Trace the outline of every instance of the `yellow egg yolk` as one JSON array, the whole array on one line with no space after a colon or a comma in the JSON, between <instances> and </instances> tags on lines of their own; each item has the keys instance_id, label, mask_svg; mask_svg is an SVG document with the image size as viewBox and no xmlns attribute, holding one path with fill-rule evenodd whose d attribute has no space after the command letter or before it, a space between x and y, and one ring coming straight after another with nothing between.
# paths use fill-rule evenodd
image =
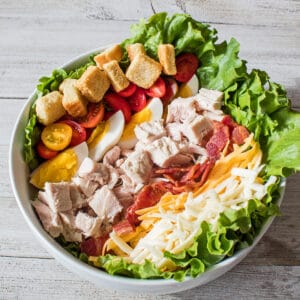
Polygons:
<instances>
[{"instance_id":1,"label":"yellow egg yolk","mask_svg":"<svg viewBox=\"0 0 300 300\"><path fill-rule=\"evenodd\" d=\"M122 135L120 141L121 142L135 138L135 135L134 130L135 126L141 123L149 121L152 119L152 111L148 108L144 108L144 109L137 113L133 115L130 121L125 127Z\"/></svg>"},{"instance_id":2,"label":"yellow egg yolk","mask_svg":"<svg viewBox=\"0 0 300 300\"><path fill-rule=\"evenodd\" d=\"M62 152L52 159L45 162L37 169L33 172L31 178L30 182L39 189L43 189L45 182L51 182L70 181L75 174L78 168L78 161L77 156L73 149L69 149Z\"/></svg>"},{"instance_id":3,"label":"yellow egg yolk","mask_svg":"<svg viewBox=\"0 0 300 300\"><path fill-rule=\"evenodd\" d=\"M109 120L104 123L99 124L93 132L91 137L90 138L88 142L88 145L89 149L96 147L99 142L103 139L109 130L110 126L110 124ZM94 132L95 130L95 135ZM93 135L94 134L94 137Z\"/></svg>"},{"instance_id":4,"label":"yellow egg yolk","mask_svg":"<svg viewBox=\"0 0 300 300\"><path fill-rule=\"evenodd\" d=\"M106 122L101 122L101 123L96 126L96 127L92 132L88 140L87 141L88 146L90 144L94 141L96 137L104 131Z\"/></svg>"},{"instance_id":5,"label":"yellow egg yolk","mask_svg":"<svg viewBox=\"0 0 300 300\"><path fill-rule=\"evenodd\" d=\"M181 85L178 92L177 97L187 98L193 96L192 90L191 89L188 85L188 83L187 85L186 83Z\"/></svg>"}]
</instances>

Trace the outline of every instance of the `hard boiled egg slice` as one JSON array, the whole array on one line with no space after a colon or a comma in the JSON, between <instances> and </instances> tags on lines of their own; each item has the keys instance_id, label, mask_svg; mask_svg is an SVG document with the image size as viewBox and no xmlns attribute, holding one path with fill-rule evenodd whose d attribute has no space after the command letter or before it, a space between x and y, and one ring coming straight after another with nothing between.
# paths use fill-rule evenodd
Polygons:
<instances>
[{"instance_id":1,"label":"hard boiled egg slice","mask_svg":"<svg viewBox=\"0 0 300 300\"><path fill-rule=\"evenodd\" d=\"M60 153L55 157L41 164L38 168L34 170L30 177L30 183L39 189L43 189L45 182L51 182L70 181L71 179L76 173L84 158L88 156L88 148L86 142L84 142L74 147L67 149Z\"/></svg>"},{"instance_id":2,"label":"hard boiled egg slice","mask_svg":"<svg viewBox=\"0 0 300 300\"><path fill-rule=\"evenodd\" d=\"M187 98L196 95L199 91L199 81L196 75L197 74L194 74L191 79L187 82L181 85L178 92L177 97Z\"/></svg>"},{"instance_id":3,"label":"hard boiled egg slice","mask_svg":"<svg viewBox=\"0 0 300 300\"><path fill-rule=\"evenodd\" d=\"M144 122L147 122L161 119L163 112L163 105L160 99L158 98L153 98L147 105L144 109L140 111L133 115L129 123L125 126L124 131L118 144L121 148L128 149L132 149L135 145L137 143L137 139L134 132L135 126Z\"/></svg>"},{"instance_id":4,"label":"hard boiled egg slice","mask_svg":"<svg viewBox=\"0 0 300 300\"><path fill-rule=\"evenodd\" d=\"M88 146L89 150L89 157L96 161L100 161L106 152L118 143L123 132L125 121L122 111L118 111L109 118L105 123L103 131L98 134L91 142Z\"/></svg>"}]
</instances>

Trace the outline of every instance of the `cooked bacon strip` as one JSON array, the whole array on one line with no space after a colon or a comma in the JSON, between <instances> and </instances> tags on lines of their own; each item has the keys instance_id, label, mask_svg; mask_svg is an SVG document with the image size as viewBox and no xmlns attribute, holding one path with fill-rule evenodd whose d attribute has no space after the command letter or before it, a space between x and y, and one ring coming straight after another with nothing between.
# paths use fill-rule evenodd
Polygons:
<instances>
[{"instance_id":1,"label":"cooked bacon strip","mask_svg":"<svg viewBox=\"0 0 300 300\"><path fill-rule=\"evenodd\" d=\"M135 227L126 219L118 223L113 226L113 229L119 236L123 234L127 234L135 231Z\"/></svg>"},{"instance_id":2,"label":"cooked bacon strip","mask_svg":"<svg viewBox=\"0 0 300 300\"><path fill-rule=\"evenodd\" d=\"M126 218L129 222L130 224L134 225L138 225L139 223L138 217L135 212L140 209L149 207L154 205L159 201L163 194L164 194L168 191L160 185L156 183L153 184L144 186L137 196L135 201L133 205L130 206L127 210L126 214Z\"/></svg>"},{"instance_id":3,"label":"cooked bacon strip","mask_svg":"<svg viewBox=\"0 0 300 300\"><path fill-rule=\"evenodd\" d=\"M232 130L239 125L234 121L233 120L229 115L225 115L221 122L223 124L227 126Z\"/></svg>"},{"instance_id":4,"label":"cooked bacon strip","mask_svg":"<svg viewBox=\"0 0 300 300\"><path fill-rule=\"evenodd\" d=\"M80 250L83 254L84 253L89 256L98 256L102 254L103 247L106 241L109 237L108 235L104 235L106 236L102 236L95 238L89 238L81 243L80 246Z\"/></svg>"},{"instance_id":5,"label":"cooked bacon strip","mask_svg":"<svg viewBox=\"0 0 300 300\"><path fill-rule=\"evenodd\" d=\"M243 126L238 125L238 126L233 129L231 138L232 142L237 144L239 145L243 144L245 139L249 136L249 133L247 129Z\"/></svg>"}]
</instances>

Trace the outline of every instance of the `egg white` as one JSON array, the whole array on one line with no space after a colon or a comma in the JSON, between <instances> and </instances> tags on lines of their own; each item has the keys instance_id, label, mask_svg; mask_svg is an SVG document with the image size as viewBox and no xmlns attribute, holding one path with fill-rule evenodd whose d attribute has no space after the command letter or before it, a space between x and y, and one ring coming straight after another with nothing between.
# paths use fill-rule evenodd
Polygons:
<instances>
[{"instance_id":1,"label":"egg white","mask_svg":"<svg viewBox=\"0 0 300 300\"><path fill-rule=\"evenodd\" d=\"M109 118L106 122L106 126L108 126L107 133L104 128L104 132L95 137L95 141L89 145L89 157L96 161L100 161L103 157L106 152L118 143L123 132L125 121L122 111L118 111ZM99 140L97 143L97 139Z\"/></svg>"},{"instance_id":2,"label":"egg white","mask_svg":"<svg viewBox=\"0 0 300 300\"><path fill-rule=\"evenodd\" d=\"M199 91L199 82L198 78L195 73L190 80L188 82L181 85L178 92L177 97L187 98L196 95Z\"/></svg>"}]
</instances>

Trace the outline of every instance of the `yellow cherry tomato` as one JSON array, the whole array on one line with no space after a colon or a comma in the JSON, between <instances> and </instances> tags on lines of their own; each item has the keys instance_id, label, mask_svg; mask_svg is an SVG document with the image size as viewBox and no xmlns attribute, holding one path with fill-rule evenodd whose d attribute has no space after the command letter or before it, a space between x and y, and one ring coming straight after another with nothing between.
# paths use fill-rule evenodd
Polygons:
<instances>
[{"instance_id":1,"label":"yellow cherry tomato","mask_svg":"<svg viewBox=\"0 0 300 300\"><path fill-rule=\"evenodd\" d=\"M56 123L49 125L44 128L41 135L41 138L43 142L50 150L59 151L64 149L70 144L72 136L72 129L69 125L61 123Z\"/></svg>"}]
</instances>

